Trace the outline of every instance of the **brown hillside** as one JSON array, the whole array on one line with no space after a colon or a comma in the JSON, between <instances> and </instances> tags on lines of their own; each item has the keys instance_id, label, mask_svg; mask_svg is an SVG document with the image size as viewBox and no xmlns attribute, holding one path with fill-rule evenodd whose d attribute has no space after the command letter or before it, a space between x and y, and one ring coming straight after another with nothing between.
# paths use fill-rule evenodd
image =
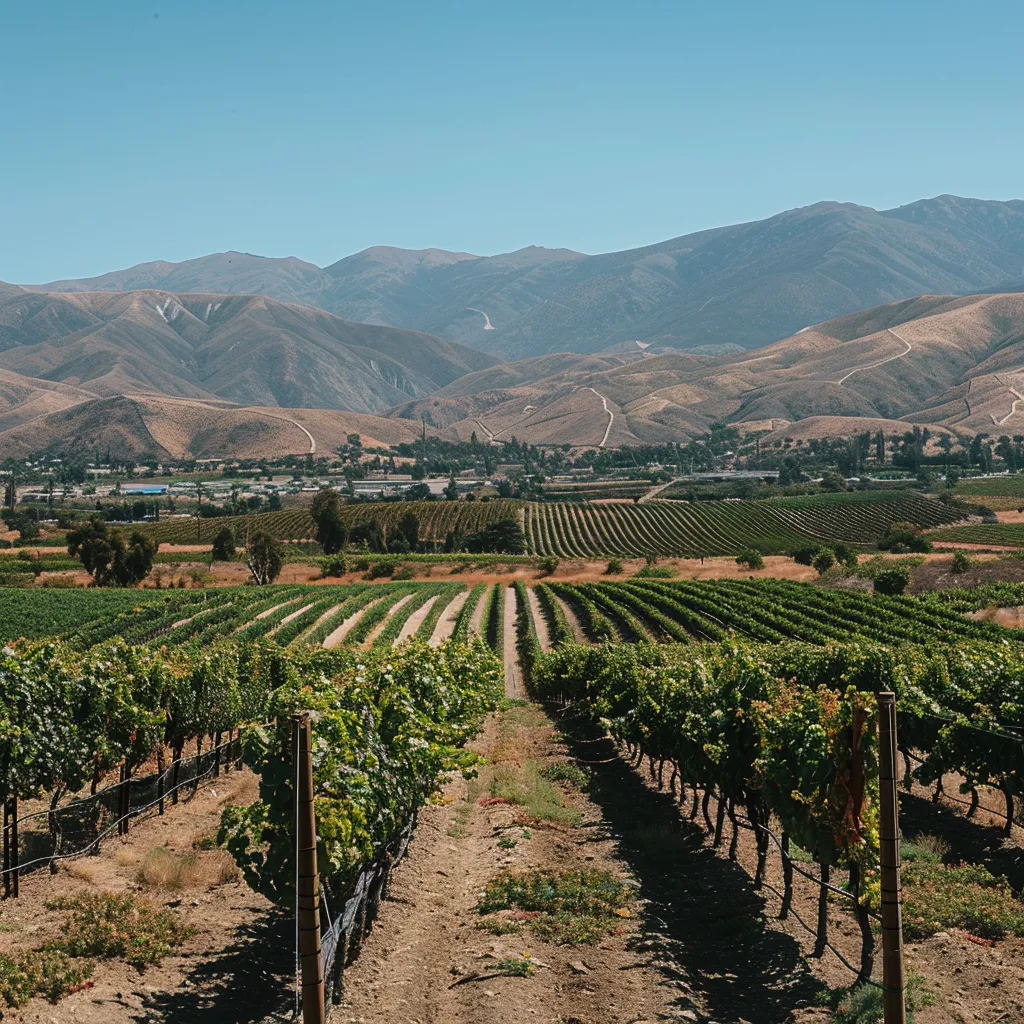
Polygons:
<instances>
[{"instance_id":1,"label":"brown hillside","mask_svg":"<svg viewBox=\"0 0 1024 1024\"><path fill-rule=\"evenodd\" d=\"M77 386L105 396L141 392L202 399L221 397L244 405L343 408L365 413L382 412L407 399L430 394L466 373L494 365L495 358L419 332L350 323L323 311L255 296L138 291L50 294L18 290L0 298L0 367L25 375Z\"/></svg>"},{"instance_id":2,"label":"brown hillside","mask_svg":"<svg viewBox=\"0 0 1024 1024\"><path fill-rule=\"evenodd\" d=\"M121 458L213 458L217 457L274 458L292 454L329 453L353 433L359 433L364 446L375 447L416 440L420 435L420 424L343 411L240 407L221 403L138 395L89 400L0 432L0 450L17 457L43 453L74 453L89 456L97 449Z\"/></svg>"},{"instance_id":3,"label":"brown hillside","mask_svg":"<svg viewBox=\"0 0 1024 1024\"><path fill-rule=\"evenodd\" d=\"M837 433L859 433L865 420L892 420L945 425L960 431L1024 428L1024 370L1024 293L960 297L924 296L825 321L765 348L714 358L675 353L650 356L591 373L594 363L558 364L558 372L545 379L537 377L538 359L502 368L501 380L512 381L520 375L525 383L486 390L469 389L464 379L425 400L396 409L397 416L429 414L434 423L463 437L484 425L500 438L509 434L537 443L592 444L596 429L589 387L606 398L616 417L609 445L637 438L646 441L681 440L705 431L710 423L813 419L815 432L825 424ZM482 384L496 369L476 376ZM457 390L465 397L447 397Z\"/></svg>"}]
</instances>

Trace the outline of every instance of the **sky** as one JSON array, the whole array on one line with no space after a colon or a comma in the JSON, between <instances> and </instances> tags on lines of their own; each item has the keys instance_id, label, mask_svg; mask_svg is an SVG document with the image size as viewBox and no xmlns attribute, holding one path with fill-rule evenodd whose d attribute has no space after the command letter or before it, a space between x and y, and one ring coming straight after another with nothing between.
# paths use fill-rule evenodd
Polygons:
<instances>
[{"instance_id":1,"label":"sky","mask_svg":"<svg viewBox=\"0 0 1024 1024\"><path fill-rule=\"evenodd\" d=\"M533 244L595 252L623 249L828 199L886 208L946 192L984 198L1024 198L1024 85L1019 52L1024 4L1000 2L831 3L664 0L536 0L455 2L260 0L6 0L0 24L0 280L24 284L89 276L155 259L176 261L229 249L327 264L373 244L493 254Z\"/></svg>"}]
</instances>

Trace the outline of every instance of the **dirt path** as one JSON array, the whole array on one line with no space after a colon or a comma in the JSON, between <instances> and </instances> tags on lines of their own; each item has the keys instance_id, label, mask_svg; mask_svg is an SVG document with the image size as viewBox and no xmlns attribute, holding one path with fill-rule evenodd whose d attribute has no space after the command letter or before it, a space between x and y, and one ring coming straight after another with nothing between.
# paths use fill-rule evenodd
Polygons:
<instances>
[{"instance_id":1,"label":"dirt path","mask_svg":"<svg viewBox=\"0 0 1024 1024\"><path fill-rule=\"evenodd\" d=\"M451 636L454 630L458 616L468 597L468 591L464 591L455 596L441 615L435 627L434 633L429 640L429 644L436 647L443 641Z\"/></svg>"},{"instance_id":2,"label":"dirt path","mask_svg":"<svg viewBox=\"0 0 1024 1024\"><path fill-rule=\"evenodd\" d=\"M429 599L409 616L395 640L395 646L414 635L440 596L436 595Z\"/></svg>"},{"instance_id":3,"label":"dirt path","mask_svg":"<svg viewBox=\"0 0 1024 1024\"><path fill-rule=\"evenodd\" d=\"M565 760L550 721L534 706L512 708L491 720L476 748L488 758L477 780L451 782L444 794L451 802L424 807L407 860L400 865L374 930L355 964L346 973L346 997L342 1019L369 1024L570 1024L637 1024L672 1018L696 1020L683 981L671 982L648 963L654 949L638 929L637 908L624 908L615 929L594 945L572 946L543 941L524 923L517 933L496 935L481 929L477 902L488 883L502 871L602 869L621 879L625 873L599 809L578 790L557 786L558 808L497 803L486 807L480 802L497 788L522 786L549 762ZM525 977L494 976L500 962L527 960L535 973ZM562 820L536 820L534 812L552 815Z\"/></svg>"},{"instance_id":4,"label":"dirt path","mask_svg":"<svg viewBox=\"0 0 1024 1024\"><path fill-rule=\"evenodd\" d=\"M656 485L639 498L639 503L644 503L648 502L675 483L678 478L673 478L666 482Z\"/></svg>"},{"instance_id":5,"label":"dirt path","mask_svg":"<svg viewBox=\"0 0 1024 1024\"><path fill-rule=\"evenodd\" d=\"M604 412L608 415L609 419L602 439L598 445L599 449L605 447L611 430L614 423L614 414L609 407L607 399L592 387L585 388L591 391L601 399Z\"/></svg>"},{"instance_id":6,"label":"dirt path","mask_svg":"<svg viewBox=\"0 0 1024 1024\"><path fill-rule=\"evenodd\" d=\"M837 381L831 382L840 385L856 373L877 368L895 360L905 358L912 350L912 345L903 338L893 328L888 328L888 333L892 334L899 341L906 346L906 350L898 354L864 366L855 368L847 373Z\"/></svg>"},{"instance_id":7,"label":"dirt path","mask_svg":"<svg viewBox=\"0 0 1024 1024\"><path fill-rule=\"evenodd\" d=\"M559 596L555 595L554 599L561 608L577 642L582 643L588 642L584 631L573 609Z\"/></svg>"},{"instance_id":8,"label":"dirt path","mask_svg":"<svg viewBox=\"0 0 1024 1024\"><path fill-rule=\"evenodd\" d=\"M299 600L294 598L287 601L285 601L278 604L257 614L254 618L255 622L261 620L270 616L280 609L288 604L293 600Z\"/></svg>"},{"instance_id":9,"label":"dirt path","mask_svg":"<svg viewBox=\"0 0 1024 1024\"><path fill-rule=\"evenodd\" d=\"M503 644L505 679L505 693L507 698L521 698L525 696L517 640L516 622L517 606L517 594L514 587L506 587L505 594L503 632Z\"/></svg>"},{"instance_id":10,"label":"dirt path","mask_svg":"<svg viewBox=\"0 0 1024 1024\"><path fill-rule=\"evenodd\" d=\"M363 641L362 645L364 649L369 649L386 627L389 621L397 611L413 598L414 594L407 594L394 603L380 621L374 625Z\"/></svg>"},{"instance_id":11,"label":"dirt path","mask_svg":"<svg viewBox=\"0 0 1024 1024\"><path fill-rule=\"evenodd\" d=\"M322 645L324 648L331 649L338 646L343 641L345 637L360 620L370 607L371 607L377 602L373 602L355 611L354 614L345 619L336 629L325 638Z\"/></svg>"},{"instance_id":12,"label":"dirt path","mask_svg":"<svg viewBox=\"0 0 1024 1024\"><path fill-rule=\"evenodd\" d=\"M273 632L291 622L312 607L315 602L310 602L310 603L300 606L297 610L282 618L276 629L271 632Z\"/></svg>"},{"instance_id":13,"label":"dirt path","mask_svg":"<svg viewBox=\"0 0 1024 1024\"><path fill-rule=\"evenodd\" d=\"M483 614L489 596L489 592L484 592L478 601L472 613L468 631L470 636L478 636L482 635L483 627Z\"/></svg>"},{"instance_id":14,"label":"dirt path","mask_svg":"<svg viewBox=\"0 0 1024 1024\"><path fill-rule=\"evenodd\" d=\"M527 591L530 609L534 625L542 651L549 651L552 647L547 621L544 616L535 588L528 586Z\"/></svg>"}]
</instances>

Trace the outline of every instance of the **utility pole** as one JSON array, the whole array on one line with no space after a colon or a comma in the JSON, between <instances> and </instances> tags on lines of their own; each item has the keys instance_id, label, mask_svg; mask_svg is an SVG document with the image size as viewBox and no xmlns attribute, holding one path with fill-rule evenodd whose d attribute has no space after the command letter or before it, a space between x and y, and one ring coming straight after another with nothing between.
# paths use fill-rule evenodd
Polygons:
<instances>
[{"instance_id":1,"label":"utility pole","mask_svg":"<svg viewBox=\"0 0 1024 1024\"><path fill-rule=\"evenodd\" d=\"M892 691L877 694L879 718L880 855L881 869L881 897L884 1024L906 1024L905 986L901 908L900 850L896 772L897 737L895 695Z\"/></svg>"},{"instance_id":2,"label":"utility pole","mask_svg":"<svg viewBox=\"0 0 1024 1024\"><path fill-rule=\"evenodd\" d=\"M304 712L293 717L293 750L295 755L297 780L296 805L297 830L296 837L297 873L296 908L300 958L301 998L303 1024L325 1024L325 1003L319 920L319 877L317 865L316 835L311 748L311 726L309 712Z\"/></svg>"}]
</instances>

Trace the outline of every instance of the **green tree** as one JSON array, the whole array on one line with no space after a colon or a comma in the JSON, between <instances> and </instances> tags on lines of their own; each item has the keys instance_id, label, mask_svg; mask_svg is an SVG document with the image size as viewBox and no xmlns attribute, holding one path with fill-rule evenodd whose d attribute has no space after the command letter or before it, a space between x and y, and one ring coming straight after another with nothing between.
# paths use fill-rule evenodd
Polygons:
<instances>
[{"instance_id":1,"label":"green tree","mask_svg":"<svg viewBox=\"0 0 1024 1024\"><path fill-rule=\"evenodd\" d=\"M831 548L821 548L812 561L813 568L822 576L835 567L836 563L835 555Z\"/></svg>"},{"instance_id":2,"label":"green tree","mask_svg":"<svg viewBox=\"0 0 1024 1024\"><path fill-rule=\"evenodd\" d=\"M343 549L348 540L348 534L341 512L341 498L335 490L325 488L318 492L311 506L311 513L315 526L315 535L326 555L336 554Z\"/></svg>"},{"instance_id":3,"label":"green tree","mask_svg":"<svg viewBox=\"0 0 1024 1024\"><path fill-rule=\"evenodd\" d=\"M212 560L217 561L230 561L235 556L236 544L234 533L230 527L224 526L215 534L212 544Z\"/></svg>"},{"instance_id":4,"label":"green tree","mask_svg":"<svg viewBox=\"0 0 1024 1024\"><path fill-rule=\"evenodd\" d=\"M494 522L466 537L466 547L471 552L488 552L518 554L525 552L525 538L522 528L516 519L507 519Z\"/></svg>"},{"instance_id":5,"label":"green tree","mask_svg":"<svg viewBox=\"0 0 1024 1024\"><path fill-rule=\"evenodd\" d=\"M67 534L69 556L79 559L98 585L130 586L139 582L151 571L154 558L159 546L152 537L139 531L133 531L126 540L120 531L112 530L98 517L94 517Z\"/></svg>"},{"instance_id":6,"label":"green tree","mask_svg":"<svg viewBox=\"0 0 1024 1024\"><path fill-rule=\"evenodd\" d=\"M279 575L282 567L283 560L281 546L277 540L264 531L258 531L251 536L246 547L247 564L254 581L259 585L267 585L273 583Z\"/></svg>"}]
</instances>

